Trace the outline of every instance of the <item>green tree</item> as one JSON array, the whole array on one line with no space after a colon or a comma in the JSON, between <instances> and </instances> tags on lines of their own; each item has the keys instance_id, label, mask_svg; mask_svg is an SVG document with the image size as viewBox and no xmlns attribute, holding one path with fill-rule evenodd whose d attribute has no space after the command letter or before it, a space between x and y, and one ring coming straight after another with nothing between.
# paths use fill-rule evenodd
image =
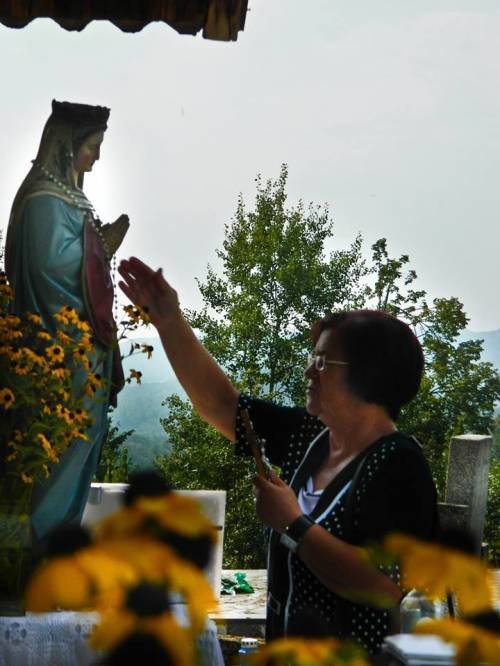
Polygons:
<instances>
[{"instance_id":1,"label":"green tree","mask_svg":"<svg viewBox=\"0 0 500 666\"><path fill-rule=\"evenodd\" d=\"M127 482L129 475L130 460L126 446L124 446L125 441L134 433L134 430L119 432L118 427L111 424L111 420L108 416L108 433L102 449L101 456L95 475L95 481L100 482L112 483Z\"/></svg>"}]
</instances>

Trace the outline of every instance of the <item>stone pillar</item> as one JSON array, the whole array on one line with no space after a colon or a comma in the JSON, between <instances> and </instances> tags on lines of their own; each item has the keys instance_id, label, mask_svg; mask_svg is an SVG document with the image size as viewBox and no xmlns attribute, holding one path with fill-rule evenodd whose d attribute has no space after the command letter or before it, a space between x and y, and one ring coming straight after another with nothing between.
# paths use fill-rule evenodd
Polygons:
<instances>
[{"instance_id":1,"label":"stone pillar","mask_svg":"<svg viewBox=\"0 0 500 666\"><path fill-rule=\"evenodd\" d=\"M466 434L452 438L450 446L446 494L446 504L464 505L468 507L466 514L464 527L470 531L474 539L477 552L480 552L482 540L486 509L492 440L492 436L482 435Z\"/></svg>"}]
</instances>

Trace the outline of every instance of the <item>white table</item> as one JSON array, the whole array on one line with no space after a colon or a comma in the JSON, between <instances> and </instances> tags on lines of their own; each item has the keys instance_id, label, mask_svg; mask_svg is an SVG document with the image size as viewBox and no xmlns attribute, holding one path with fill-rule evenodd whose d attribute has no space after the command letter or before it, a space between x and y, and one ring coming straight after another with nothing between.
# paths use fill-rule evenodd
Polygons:
<instances>
[{"instance_id":1,"label":"white table","mask_svg":"<svg viewBox=\"0 0 500 666\"><path fill-rule=\"evenodd\" d=\"M98 655L90 649L87 640L93 626L98 622L98 614L89 612L85 613L81 612L63 611L54 613L38 614L29 613L23 617L0 617L0 666L90 666L97 663ZM214 621L209 620L205 631L198 639L202 666L223 666L223 658ZM177 603L173 608L174 613L181 624L188 625L186 606Z\"/></svg>"}]
</instances>

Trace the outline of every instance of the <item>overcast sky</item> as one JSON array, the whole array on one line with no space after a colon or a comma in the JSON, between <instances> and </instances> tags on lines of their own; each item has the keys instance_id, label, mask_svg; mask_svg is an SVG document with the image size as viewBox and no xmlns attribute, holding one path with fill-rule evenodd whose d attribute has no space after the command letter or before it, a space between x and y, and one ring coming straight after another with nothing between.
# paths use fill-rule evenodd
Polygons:
<instances>
[{"instance_id":1,"label":"overcast sky","mask_svg":"<svg viewBox=\"0 0 500 666\"><path fill-rule=\"evenodd\" d=\"M224 224L231 220L240 190L251 203L256 173L275 178L283 161L289 164L289 199L329 203L335 224L334 247L346 247L361 231L367 248L379 237L386 236L391 254L409 253L421 285L433 296L457 296L464 302L473 331L500 328L499 278L500 274L500 8L497 0L309 0L251 0L245 30L235 43L218 43L178 34L164 24L153 24L136 35L124 34L109 23L94 22L81 33L68 33L49 20L37 20L21 31L0 27L0 59L2 148L0 152L0 226L6 228L12 197L34 158L52 98L112 107L100 161L86 180L85 189L104 221L112 221L122 212L129 214L132 226L119 255L136 254L156 267L161 265L187 307L201 304L194 278L204 276L207 262L217 265L214 249L222 244Z\"/></svg>"}]
</instances>

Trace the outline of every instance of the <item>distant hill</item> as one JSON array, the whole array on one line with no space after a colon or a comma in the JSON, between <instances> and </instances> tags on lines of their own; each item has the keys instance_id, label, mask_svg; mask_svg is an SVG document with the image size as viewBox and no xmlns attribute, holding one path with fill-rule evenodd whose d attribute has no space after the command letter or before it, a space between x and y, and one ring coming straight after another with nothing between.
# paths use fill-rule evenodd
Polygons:
<instances>
[{"instance_id":1,"label":"distant hill","mask_svg":"<svg viewBox=\"0 0 500 666\"><path fill-rule=\"evenodd\" d=\"M133 467L138 468L151 467L156 456L168 454L170 447L167 436L160 423L160 419L167 415L167 408L161 404L169 394L185 395L167 360L159 339L137 339L133 343L153 345L155 349L150 360L143 354L137 354L124 360L125 377L131 368L142 372L141 385L134 382L126 385L119 395L117 408L112 412L112 423L118 427L120 431L135 430L126 442ZM122 345L122 353L127 353L130 347L130 342Z\"/></svg>"}]
</instances>

